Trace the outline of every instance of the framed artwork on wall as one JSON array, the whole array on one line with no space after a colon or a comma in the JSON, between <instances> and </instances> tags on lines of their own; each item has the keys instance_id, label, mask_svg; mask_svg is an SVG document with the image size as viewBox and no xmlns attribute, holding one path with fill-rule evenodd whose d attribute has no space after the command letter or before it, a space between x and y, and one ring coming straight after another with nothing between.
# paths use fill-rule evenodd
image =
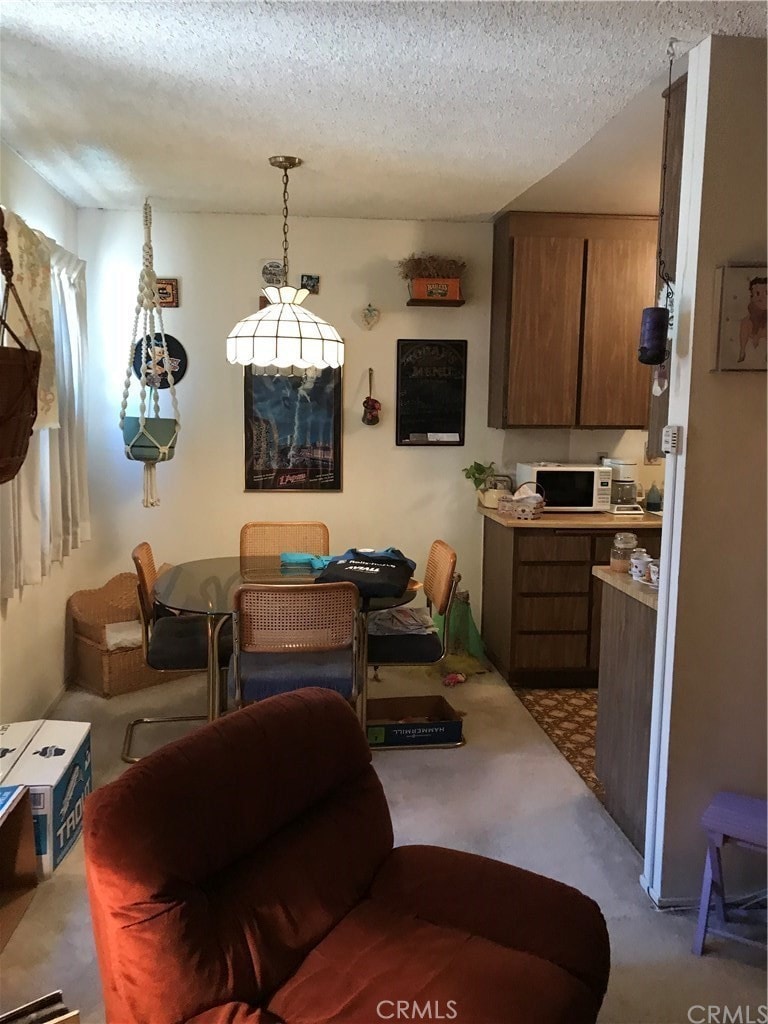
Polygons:
<instances>
[{"instance_id":1,"label":"framed artwork on wall","mask_svg":"<svg viewBox=\"0 0 768 1024\"><path fill-rule=\"evenodd\" d=\"M713 369L719 371L767 371L768 346L766 339L766 263L760 264L730 264L717 269L716 299L719 303L717 342Z\"/></svg>"},{"instance_id":2,"label":"framed artwork on wall","mask_svg":"<svg viewBox=\"0 0 768 1024\"><path fill-rule=\"evenodd\" d=\"M321 371L310 369L298 375L271 374L262 375L249 366L244 370L245 486L245 491L342 491L342 370L327 368Z\"/></svg>"},{"instance_id":3,"label":"framed artwork on wall","mask_svg":"<svg viewBox=\"0 0 768 1024\"><path fill-rule=\"evenodd\" d=\"M179 307L179 290L178 279L167 279L157 278L157 288L159 303L161 307Z\"/></svg>"},{"instance_id":4,"label":"framed artwork on wall","mask_svg":"<svg viewBox=\"0 0 768 1024\"><path fill-rule=\"evenodd\" d=\"M467 351L467 340L434 340L398 339L397 350L396 441L397 446L464 446Z\"/></svg>"}]
</instances>

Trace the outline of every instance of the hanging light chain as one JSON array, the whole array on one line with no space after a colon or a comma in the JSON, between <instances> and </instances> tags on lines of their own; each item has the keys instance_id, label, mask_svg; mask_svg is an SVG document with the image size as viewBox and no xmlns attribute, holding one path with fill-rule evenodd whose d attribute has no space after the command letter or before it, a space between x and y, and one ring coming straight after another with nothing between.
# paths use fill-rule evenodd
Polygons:
<instances>
[{"instance_id":1,"label":"hanging light chain","mask_svg":"<svg viewBox=\"0 0 768 1024\"><path fill-rule=\"evenodd\" d=\"M288 258L288 200L289 196L288 189L289 178L287 169L284 169L282 178L283 184L283 207L282 211L283 217L283 284L288 285L288 271L289 267Z\"/></svg>"},{"instance_id":2,"label":"hanging light chain","mask_svg":"<svg viewBox=\"0 0 768 1024\"><path fill-rule=\"evenodd\" d=\"M663 256L662 243L665 208L666 182L668 147L669 125L671 114L670 93L672 85L672 70L677 39L671 37L666 52L668 59L668 83L663 141L662 169L661 182L661 198L659 216L659 245L657 254L658 276L664 282L666 289L665 305L668 310L672 297L671 279Z\"/></svg>"}]
</instances>

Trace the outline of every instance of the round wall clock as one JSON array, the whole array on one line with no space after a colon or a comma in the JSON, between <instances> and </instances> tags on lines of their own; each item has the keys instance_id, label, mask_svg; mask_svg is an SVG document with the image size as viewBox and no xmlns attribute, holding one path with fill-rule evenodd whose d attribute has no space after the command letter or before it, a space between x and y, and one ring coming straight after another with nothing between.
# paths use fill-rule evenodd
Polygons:
<instances>
[{"instance_id":1,"label":"round wall clock","mask_svg":"<svg viewBox=\"0 0 768 1024\"><path fill-rule=\"evenodd\" d=\"M170 365L166 368L161 335L156 332L153 342L147 337L146 366L147 364L146 381L147 385L161 390L169 388L168 368L173 375L174 385L178 385L186 372L188 364L187 354L181 342L170 334L165 334L168 356ZM142 343L140 339L134 348L133 368L135 375L141 380L141 357Z\"/></svg>"}]
</instances>

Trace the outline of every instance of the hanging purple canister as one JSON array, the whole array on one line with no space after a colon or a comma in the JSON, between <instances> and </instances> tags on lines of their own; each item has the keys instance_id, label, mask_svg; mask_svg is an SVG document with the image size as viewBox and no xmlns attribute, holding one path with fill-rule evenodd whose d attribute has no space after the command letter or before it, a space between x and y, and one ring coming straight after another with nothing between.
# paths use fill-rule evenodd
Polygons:
<instances>
[{"instance_id":1,"label":"hanging purple canister","mask_svg":"<svg viewBox=\"0 0 768 1024\"><path fill-rule=\"evenodd\" d=\"M667 356L669 321L669 310L665 307L648 307L643 310L638 355L640 363L648 365L657 365L663 363Z\"/></svg>"}]
</instances>

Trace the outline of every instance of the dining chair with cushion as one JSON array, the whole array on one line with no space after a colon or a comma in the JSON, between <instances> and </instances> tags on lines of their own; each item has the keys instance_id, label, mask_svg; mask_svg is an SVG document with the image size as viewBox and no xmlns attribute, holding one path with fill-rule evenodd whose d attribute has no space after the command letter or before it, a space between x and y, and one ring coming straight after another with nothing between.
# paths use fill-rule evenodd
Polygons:
<instances>
[{"instance_id":1,"label":"dining chair with cushion","mask_svg":"<svg viewBox=\"0 0 768 1024\"><path fill-rule=\"evenodd\" d=\"M325 523L312 521L272 521L268 522L248 522L242 528L240 534L240 558L260 556L278 556L284 552L298 552L316 555L329 555L329 532Z\"/></svg>"},{"instance_id":2,"label":"dining chair with cushion","mask_svg":"<svg viewBox=\"0 0 768 1024\"><path fill-rule=\"evenodd\" d=\"M83 831L87 880L107 1024L367 1024L380 1020L437 1019L463 1024L595 1024L609 977L609 939L601 911L589 897L559 881L479 855L426 845L393 847L393 830L387 801L362 730L344 700L326 689L303 689L236 711L161 749L86 798ZM440 815L441 793L423 787L416 796L421 807Z\"/></svg>"},{"instance_id":3,"label":"dining chair with cushion","mask_svg":"<svg viewBox=\"0 0 768 1024\"><path fill-rule=\"evenodd\" d=\"M229 671L229 693L237 707L301 687L318 686L333 689L352 703L360 696L361 713L365 695L359 693L358 620L360 599L357 586L346 583L285 585L244 584L235 591L233 651Z\"/></svg>"},{"instance_id":4,"label":"dining chair with cushion","mask_svg":"<svg viewBox=\"0 0 768 1024\"><path fill-rule=\"evenodd\" d=\"M176 678L180 671L189 673L204 672L208 668L209 626L208 616L191 614L179 615L158 613L153 591L158 575L151 546L148 542L142 542L133 549L132 556L138 578L137 590L144 659L149 667L160 672L173 672ZM130 722L126 730L121 757L125 763L134 763L140 760L132 751L134 733L141 725L186 722L207 720L207 715L187 715L181 716L139 718ZM231 626L221 630L218 639L219 665L228 665L232 650Z\"/></svg>"},{"instance_id":5,"label":"dining chair with cushion","mask_svg":"<svg viewBox=\"0 0 768 1024\"><path fill-rule=\"evenodd\" d=\"M442 660L448 645L448 626L451 608L461 576L456 571L457 556L455 551L445 541L437 539L431 545L424 573L423 588L427 603L426 613L420 619L420 632L377 632L373 624L377 616L386 617L390 612L375 613L370 623L367 641L367 663L374 666L374 679L378 679L378 668L382 665L414 665L433 664ZM433 626L432 615L436 613L443 617L442 634ZM401 614L396 609L394 615Z\"/></svg>"}]
</instances>

